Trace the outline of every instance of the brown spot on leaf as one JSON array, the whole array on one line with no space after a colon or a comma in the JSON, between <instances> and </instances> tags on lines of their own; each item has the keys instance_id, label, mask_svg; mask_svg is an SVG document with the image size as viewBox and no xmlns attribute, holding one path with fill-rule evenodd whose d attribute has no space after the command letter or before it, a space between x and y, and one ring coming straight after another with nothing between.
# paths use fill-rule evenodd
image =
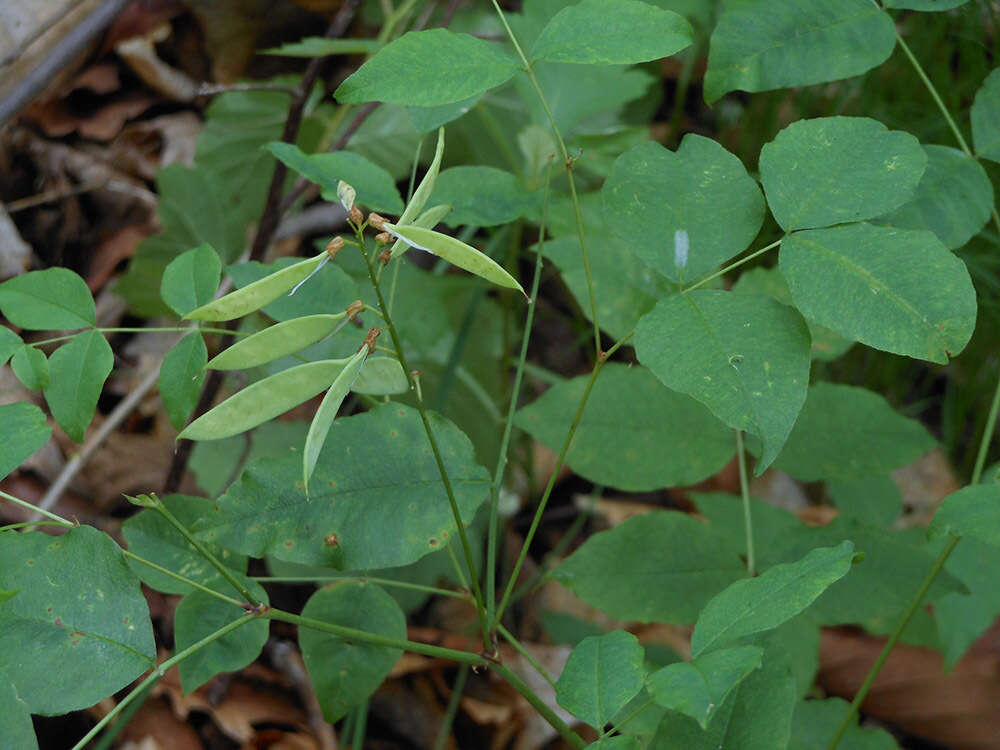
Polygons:
<instances>
[{"instance_id":1,"label":"brown spot on leaf","mask_svg":"<svg viewBox=\"0 0 1000 750\"><path fill-rule=\"evenodd\" d=\"M339 546L339 538L336 533L332 533L324 538L324 543L328 546L335 547Z\"/></svg>"}]
</instances>

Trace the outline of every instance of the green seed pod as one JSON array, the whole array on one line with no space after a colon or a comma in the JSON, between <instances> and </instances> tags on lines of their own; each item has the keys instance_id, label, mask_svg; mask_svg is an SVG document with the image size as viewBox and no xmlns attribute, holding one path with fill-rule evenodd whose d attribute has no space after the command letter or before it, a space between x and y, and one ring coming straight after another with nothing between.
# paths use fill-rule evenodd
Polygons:
<instances>
[{"instance_id":1,"label":"green seed pod","mask_svg":"<svg viewBox=\"0 0 1000 750\"><path fill-rule=\"evenodd\" d=\"M318 255L282 269L196 309L184 316L184 319L206 321L226 321L238 318L260 309L281 296L309 277L329 256L324 252Z\"/></svg>"},{"instance_id":2,"label":"green seed pod","mask_svg":"<svg viewBox=\"0 0 1000 750\"><path fill-rule=\"evenodd\" d=\"M410 225L418 217L432 192L439 172L444 150L444 128L440 127L438 133L438 139L434 157L420 184L414 192L403 213L397 223L401 225ZM391 256L396 257L406 251L407 247L404 243L397 241L391 249Z\"/></svg>"},{"instance_id":3,"label":"green seed pod","mask_svg":"<svg viewBox=\"0 0 1000 750\"><path fill-rule=\"evenodd\" d=\"M278 323L243 339L234 344L208 362L205 369L228 370L239 370L261 365L291 354L319 341L338 330L347 320L347 314L344 312L336 314L321 314L306 316Z\"/></svg>"}]
</instances>

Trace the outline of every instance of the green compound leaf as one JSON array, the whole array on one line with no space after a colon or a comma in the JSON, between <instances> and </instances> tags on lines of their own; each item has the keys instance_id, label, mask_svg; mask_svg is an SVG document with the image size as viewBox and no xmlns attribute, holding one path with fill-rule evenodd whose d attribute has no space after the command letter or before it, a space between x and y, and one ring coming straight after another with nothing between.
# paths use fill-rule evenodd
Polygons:
<instances>
[{"instance_id":1,"label":"green compound leaf","mask_svg":"<svg viewBox=\"0 0 1000 750\"><path fill-rule=\"evenodd\" d=\"M203 244L178 256L167 266L163 274L160 290L162 299L173 311L182 316L212 300L218 288L222 267L220 259L214 249L209 244Z\"/></svg>"},{"instance_id":2,"label":"green compound leaf","mask_svg":"<svg viewBox=\"0 0 1000 750\"><path fill-rule=\"evenodd\" d=\"M977 313L976 294L965 264L945 248L932 232L896 229L863 223L797 232L782 240L780 268L787 281L797 307L809 318L849 338L881 350L943 364L963 349L974 331Z\"/></svg>"},{"instance_id":3,"label":"green compound leaf","mask_svg":"<svg viewBox=\"0 0 1000 750\"><path fill-rule=\"evenodd\" d=\"M4 672L0 669L0 713L4 718L4 742L10 750L38 750L38 745L30 712L25 702L21 699L13 682Z\"/></svg>"},{"instance_id":4,"label":"green compound leaf","mask_svg":"<svg viewBox=\"0 0 1000 750\"><path fill-rule=\"evenodd\" d=\"M492 45L469 35L438 29L408 32L381 50L339 86L334 95L338 102L354 104L377 101L413 106L435 106L461 101L502 84L511 78L519 69L515 61Z\"/></svg>"},{"instance_id":5,"label":"green compound leaf","mask_svg":"<svg viewBox=\"0 0 1000 750\"><path fill-rule=\"evenodd\" d=\"M619 238L635 247L636 253L652 268L671 280L693 280L745 249L757 234L763 221L764 203L758 186L749 176L740 160L714 141L694 134L686 135L675 153L654 142L647 142L618 157L602 190L605 220Z\"/></svg>"},{"instance_id":6,"label":"green compound leaf","mask_svg":"<svg viewBox=\"0 0 1000 750\"><path fill-rule=\"evenodd\" d=\"M732 292L763 294L789 306L794 306L791 293L785 280L778 268L768 268L758 267L742 273L731 288ZM853 346L854 342L806 318L806 322L809 330L811 341L811 355L813 359L832 360L841 356Z\"/></svg>"},{"instance_id":7,"label":"green compound leaf","mask_svg":"<svg viewBox=\"0 0 1000 750\"><path fill-rule=\"evenodd\" d=\"M494 226L511 222L536 211L539 204L538 194L529 192L513 174L497 168L484 166L462 166L444 170L438 175L435 187L430 199L431 204L443 204L452 206L453 211L445 216L444 223L453 227L464 225L483 226Z\"/></svg>"},{"instance_id":8,"label":"green compound leaf","mask_svg":"<svg viewBox=\"0 0 1000 750\"><path fill-rule=\"evenodd\" d=\"M948 496L936 512L928 529L928 537L932 539L947 535L956 536L970 536L988 544L1000 546L1000 484L992 483L968 486Z\"/></svg>"},{"instance_id":9,"label":"green compound leaf","mask_svg":"<svg viewBox=\"0 0 1000 750\"><path fill-rule=\"evenodd\" d=\"M171 571L180 572L187 578L232 596L237 595L212 564L207 561L158 511L145 509L126 520L122 526L122 533L130 552ZM205 498L180 495L168 495L161 499L168 510L189 530L198 520L213 509L211 501ZM187 594L195 590L192 586L134 559L129 559L129 565L145 584L158 591L169 594ZM246 573L248 558L210 543L207 548L223 563L237 573Z\"/></svg>"},{"instance_id":10,"label":"green compound leaf","mask_svg":"<svg viewBox=\"0 0 1000 750\"><path fill-rule=\"evenodd\" d=\"M56 350L49 359L50 381L44 391L47 403L56 421L75 442L82 442L85 430L93 418L103 385L114 366L114 354L102 333L92 330L77 335L68 343Z\"/></svg>"},{"instance_id":11,"label":"green compound leaf","mask_svg":"<svg viewBox=\"0 0 1000 750\"><path fill-rule=\"evenodd\" d=\"M696 658L707 650L735 641L743 637L775 628L803 611L832 584L842 578L850 569L855 546L848 540L835 547L815 549L797 562L772 567L758 577L735 582L708 602L695 624L691 642L692 656Z\"/></svg>"},{"instance_id":12,"label":"green compound leaf","mask_svg":"<svg viewBox=\"0 0 1000 750\"><path fill-rule=\"evenodd\" d=\"M887 474L891 471L911 463L936 445L936 441L919 421L897 414L882 396L862 388L821 382L810 387L805 404L784 449L775 462L775 467L803 481L813 481L831 478L860 478Z\"/></svg>"},{"instance_id":13,"label":"green compound leaf","mask_svg":"<svg viewBox=\"0 0 1000 750\"><path fill-rule=\"evenodd\" d=\"M337 188L341 180L351 185L357 192L357 202L374 210L397 214L401 213L405 207L390 173L361 155L348 151L307 155L295 145L281 142L273 142L266 145L265 149L290 168L322 188L322 197L326 200L335 203L339 202Z\"/></svg>"},{"instance_id":14,"label":"green compound leaf","mask_svg":"<svg viewBox=\"0 0 1000 750\"><path fill-rule=\"evenodd\" d=\"M712 596L745 575L745 567L739 557L731 551L727 539L695 519L681 512L659 511L631 518L613 529L593 535L579 549L556 568L553 575L583 600L616 619L684 624L693 622L704 605Z\"/></svg>"},{"instance_id":15,"label":"green compound leaf","mask_svg":"<svg viewBox=\"0 0 1000 750\"><path fill-rule=\"evenodd\" d=\"M77 274L65 268L50 268L45 270L28 272L0 283L0 311L15 326L31 330L57 330L85 328L96 325L96 310L93 298L84 280Z\"/></svg>"},{"instance_id":16,"label":"green compound leaf","mask_svg":"<svg viewBox=\"0 0 1000 750\"><path fill-rule=\"evenodd\" d=\"M616 630L605 635L586 637L573 649L556 684L556 699L560 706L593 727L600 729L642 690L645 676L643 648L635 636L622 630Z\"/></svg>"},{"instance_id":17,"label":"green compound leaf","mask_svg":"<svg viewBox=\"0 0 1000 750\"><path fill-rule=\"evenodd\" d=\"M869 219L896 209L912 198L927 165L927 156L915 137L903 131L891 131L874 119L855 117L826 117L794 122L780 132L775 140L762 147L760 158L761 178L770 208L778 223L786 230L823 227L845 222Z\"/></svg>"},{"instance_id":18,"label":"green compound leaf","mask_svg":"<svg viewBox=\"0 0 1000 750\"><path fill-rule=\"evenodd\" d=\"M179 668L182 690L186 696L221 672L236 672L256 660L268 638L269 621L263 617L251 621L202 648L181 662ZM200 590L194 590L183 598L177 607L174 617L175 650L179 651L192 645L247 614L243 609ZM243 581L251 593L262 603L268 604L267 592L255 581Z\"/></svg>"},{"instance_id":19,"label":"green compound leaf","mask_svg":"<svg viewBox=\"0 0 1000 750\"><path fill-rule=\"evenodd\" d=\"M268 303L261 310L268 316L279 321L286 321L308 315L328 314L333 310L343 310L360 296L357 283L337 264L327 263L318 270L314 276L291 296L285 294ZM243 288L279 270L290 267L299 261L295 258L282 258L271 264L262 264L255 261L231 266L227 268L237 287Z\"/></svg>"},{"instance_id":20,"label":"green compound leaf","mask_svg":"<svg viewBox=\"0 0 1000 750\"><path fill-rule=\"evenodd\" d=\"M202 334L196 331L187 335L166 354L161 365L158 384L162 401L172 426L177 430L182 430L197 404L205 377L204 371L207 360L207 350Z\"/></svg>"},{"instance_id":21,"label":"green compound leaf","mask_svg":"<svg viewBox=\"0 0 1000 750\"><path fill-rule=\"evenodd\" d=\"M304 496L302 485L302 459L298 452L252 463L235 485L218 502L215 511L196 526L199 537L257 557L272 555L284 561L350 570L364 570L405 565L446 546L457 531L440 475L417 411L404 405L385 403L368 412L336 421L331 429L313 475L311 501ZM429 416L463 517L469 523L488 493L488 475L476 462L471 442L450 422L436 415Z\"/></svg>"},{"instance_id":22,"label":"green compound leaf","mask_svg":"<svg viewBox=\"0 0 1000 750\"><path fill-rule=\"evenodd\" d=\"M16 691L32 713L54 715L88 707L124 687L155 665L155 647L148 608L138 580L127 566L121 549L105 534L85 525L57 537L38 532L0 535L0 590L20 590L15 597L0 603L0 670L12 680Z\"/></svg>"},{"instance_id":23,"label":"green compound leaf","mask_svg":"<svg viewBox=\"0 0 1000 750\"><path fill-rule=\"evenodd\" d=\"M299 640L304 660L325 719L332 724L371 695L387 676L401 655L402 650L345 639L319 630L299 627ZM322 588L312 595L302 612L303 617L397 639L405 639L407 634L405 617L395 600L379 587L361 582L341 582Z\"/></svg>"},{"instance_id":24,"label":"green compound leaf","mask_svg":"<svg viewBox=\"0 0 1000 750\"><path fill-rule=\"evenodd\" d=\"M891 213L877 218L874 223L905 229L920 229L932 231L947 248L953 250L963 246L984 227L989 220L994 200L994 191L988 176L979 162L956 149L943 146L930 145L923 148L928 157L927 167L912 199Z\"/></svg>"},{"instance_id":25,"label":"green compound leaf","mask_svg":"<svg viewBox=\"0 0 1000 750\"><path fill-rule=\"evenodd\" d=\"M650 491L666 487L691 485L717 473L734 455L735 442L732 433L703 406L692 398L666 389L646 368L610 363L604 367L595 384L566 460L577 473L595 483L628 491ZM518 411L515 424L554 450L558 450L566 435L589 380L587 375L553 385L539 400Z\"/></svg>"},{"instance_id":26,"label":"green compound leaf","mask_svg":"<svg viewBox=\"0 0 1000 750\"><path fill-rule=\"evenodd\" d=\"M805 322L797 311L763 296L710 290L698 290L664 299L640 321L636 334L637 357L669 388L685 393L704 403L718 417L730 426L760 436L765 447L755 470L758 475L774 460L791 431L807 393L810 362L809 334Z\"/></svg>"},{"instance_id":27,"label":"green compound leaf","mask_svg":"<svg viewBox=\"0 0 1000 750\"><path fill-rule=\"evenodd\" d=\"M0 367L7 363L14 353L23 346L23 340L15 333L10 329L0 325Z\"/></svg>"},{"instance_id":28,"label":"green compound leaf","mask_svg":"<svg viewBox=\"0 0 1000 750\"><path fill-rule=\"evenodd\" d=\"M50 375L49 362L41 350L29 345L24 345L14 352L10 365L15 375L26 388L33 391L38 391L48 386Z\"/></svg>"},{"instance_id":29,"label":"green compound leaf","mask_svg":"<svg viewBox=\"0 0 1000 750\"><path fill-rule=\"evenodd\" d=\"M693 44L693 30L687 20L676 13L660 9L639 0L585 0L559 11L543 29L535 42L532 55L535 60L570 63L597 64L630 64L654 60L675 54Z\"/></svg>"},{"instance_id":30,"label":"green compound leaf","mask_svg":"<svg viewBox=\"0 0 1000 750\"><path fill-rule=\"evenodd\" d=\"M803 86L855 76L881 64L889 57L895 45L895 29L892 19L869 0L747 0L728 4L713 33L705 81L705 98L711 104L730 91L739 90L758 92L793 86Z\"/></svg>"},{"instance_id":31,"label":"green compound leaf","mask_svg":"<svg viewBox=\"0 0 1000 750\"><path fill-rule=\"evenodd\" d=\"M803 700L798 703L793 716L791 742L788 747L793 750L824 750L828 747L849 709L848 702L840 698L829 698L822 700ZM883 729L875 728L860 728L856 718L850 725L840 741L839 747L852 750L898 750L899 746L893 736Z\"/></svg>"},{"instance_id":32,"label":"green compound leaf","mask_svg":"<svg viewBox=\"0 0 1000 750\"><path fill-rule=\"evenodd\" d=\"M693 717L704 730L717 709L722 706L727 696L750 674L761 666L763 649L757 646L745 646L718 650L695 659L691 663L681 662L669 665L649 675L648 686L650 693L658 705Z\"/></svg>"},{"instance_id":33,"label":"green compound leaf","mask_svg":"<svg viewBox=\"0 0 1000 750\"><path fill-rule=\"evenodd\" d=\"M46 422L45 415L40 408L27 402L18 402L0 406L0 445L4 448L0 455L0 479L4 478L45 444L49 439L52 429Z\"/></svg>"},{"instance_id":34,"label":"green compound leaf","mask_svg":"<svg viewBox=\"0 0 1000 750\"><path fill-rule=\"evenodd\" d=\"M989 74L976 94L971 110L972 135L976 153L984 158L1000 162L1000 68L996 68Z\"/></svg>"}]
</instances>

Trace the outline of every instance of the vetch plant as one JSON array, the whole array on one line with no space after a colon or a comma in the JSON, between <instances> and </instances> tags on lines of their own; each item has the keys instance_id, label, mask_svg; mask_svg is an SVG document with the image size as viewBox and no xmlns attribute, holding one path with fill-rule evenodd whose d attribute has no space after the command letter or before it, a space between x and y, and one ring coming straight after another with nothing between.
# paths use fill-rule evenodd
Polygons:
<instances>
[{"instance_id":1,"label":"vetch plant","mask_svg":"<svg viewBox=\"0 0 1000 750\"><path fill-rule=\"evenodd\" d=\"M258 659L274 620L297 626L299 645L325 720L349 722L353 743L363 742L367 702L405 650L461 664L456 693L471 670L492 672L524 697L569 747L757 749L895 746L890 734L858 727L858 709L900 639L939 649L952 665L1000 612L966 549L1000 566L1000 486L984 472L1000 406L1000 381L990 402L967 486L943 500L923 540L893 528L902 502L889 475L937 445L931 433L876 392L827 378L852 346L943 366L962 353L986 314L961 247L1000 222L984 160L998 160L1000 79L992 72L971 105L972 147L897 27L890 9L933 10L963 5L912 0L761 0L725 4L715 23L668 0L525 0L521 13L507 14L499 4L460 11L461 27L503 30L503 43L443 28L403 31L418 1L389 7L380 37L359 48L370 57L333 92L338 108L312 112L327 132L317 145L268 138L258 149L276 160L278 199L287 167L347 212L347 231L310 257L235 264L225 231L203 231L161 267L140 251L122 289L135 307L171 311L179 323L161 332L180 337L161 363L159 387L168 418L206 463L223 462L222 444L323 395L292 448L250 461L207 497L143 493L118 539L1 491L4 501L38 511L58 536L24 522L0 529L0 735L6 748L37 748L30 717L84 709L127 688L117 705L74 746L83 749L175 664L185 693ZM959 147L927 143L868 116L805 117L770 131L755 172L718 140L689 132L671 149L634 126L628 106L649 104L650 61L705 49L704 98L839 81L882 65L899 45ZM0 357L73 441L82 442L115 358L89 290L74 271L50 267L0 283ZM696 513L657 509L576 541L570 532L554 564L529 577L525 567L564 466L596 487L641 493L690 486L716 475L735 458L741 494L694 493ZM560 676L533 665L553 688L556 706L505 662L506 647L529 657L513 616L521 597L553 580L619 624L606 632L577 637ZM848 624L890 637L851 704L815 691L820 628ZM577 306L588 373L567 378L528 360L538 304L556 273ZM536 439L556 455L511 565L501 565L501 494L514 485L507 464L521 461L519 434ZM408 637L407 618L430 595L459 598L475 610L478 649L448 649ZM750 494L750 480L771 468L822 486L840 514L818 528ZM40 406L26 401L0 406L0 480L46 443L52 430ZM349 111L372 104L413 143L406 164L365 149L363 125L328 152ZM181 598L174 620L174 653L158 664L153 627L140 584ZM688 653L666 656L626 630L631 622L691 626ZM324 581L298 614L271 605L270 583ZM198 410L206 382L225 373L229 395ZM250 558L265 559L273 577L248 576ZM425 172L416 179L424 139L436 143ZM522 393L526 379L550 384L537 399ZM157 300L137 280L158 282Z\"/></svg>"}]
</instances>

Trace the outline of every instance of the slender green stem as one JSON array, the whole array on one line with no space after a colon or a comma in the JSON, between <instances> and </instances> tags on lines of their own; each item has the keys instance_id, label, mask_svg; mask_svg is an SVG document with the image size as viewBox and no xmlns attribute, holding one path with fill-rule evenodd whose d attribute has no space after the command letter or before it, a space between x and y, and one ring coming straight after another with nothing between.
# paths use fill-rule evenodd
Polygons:
<instances>
[{"instance_id":1,"label":"slender green stem","mask_svg":"<svg viewBox=\"0 0 1000 750\"><path fill-rule=\"evenodd\" d=\"M185 584L202 591L216 598L244 609L245 603L214 590L198 582L188 578L137 555L130 551L123 549L123 554L128 557L165 575Z\"/></svg>"},{"instance_id":2,"label":"slender green stem","mask_svg":"<svg viewBox=\"0 0 1000 750\"><path fill-rule=\"evenodd\" d=\"M64 527L73 528L80 524L69 521L55 514L41 508L33 504L13 496L0 490L0 498L4 499L12 503L34 511Z\"/></svg>"},{"instance_id":3,"label":"slender green stem","mask_svg":"<svg viewBox=\"0 0 1000 750\"><path fill-rule=\"evenodd\" d=\"M754 539L750 501L749 486L743 437L742 430L735 430L738 462L745 528L747 563L747 572L749 577L753 577L755 573Z\"/></svg>"},{"instance_id":4,"label":"slender green stem","mask_svg":"<svg viewBox=\"0 0 1000 750\"><path fill-rule=\"evenodd\" d=\"M351 641L356 641L384 647L400 649L433 657L445 659L477 667L484 665L485 659L480 655L470 652L446 648L403 639L399 639L368 632L302 616L276 609L269 609L261 613L264 617L332 634Z\"/></svg>"},{"instance_id":5,"label":"slender green stem","mask_svg":"<svg viewBox=\"0 0 1000 750\"><path fill-rule=\"evenodd\" d=\"M704 278L685 288L683 291L688 292L700 287L719 277L780 245L783 240L780 239L728 265Z\"/></svg>"},{"instance_id":6,"label":"slender green stem","mask_svg":"<svg viewBox=\"0 0 1000 750\"><path fill-rule=\"evenodd\" d=\"M515 649L549 685L555 688L555 682L545 669L520 641L501 624L498 624L497 628L502 637Z\"/></svg>"},{"instance_id":7,"label":"slender green stem","mask_svg":"<svg viewBox=\"0 0 1000 750\"><path fill-rule=\"evenodd\" d=\"M147 701L155 684L150 684L144 688L138 696L124 710L119 713L118 720L108 728L97 743L93 746L93 750L110 750L115 744L117 736L128 725L135 714Z\"/></svg>"},{"instance_id":8,"label":"slender green stem","mask_svg":"<svg viewBox=\"0 0 1000 750\"><path fill-rule=\"evenodd\" d=\"M515 411L519 400L541 276L543 256L542 249L546 227L549 182L547 169L546 181L534 272L532 284L516 369L495 471L490 490L489 507L489 519L486 562L486 593L487 619L492 625L495 605L496 567L498 544L499 498L506 467Z\"/></svg>"},{"instance_id":9,"label":"slender green stem","mask_svg":"<svg viewBox=\"0 0 1000 750\"><path fill-rule=\"evenodd\" d=\"M48 521L45 522L39 521L27 522L16 523L0 526L0 533L17 530L23 528L46 526L54 526L62 528L66 527L62 522Z\"/></svg>"},{"instance_id":10,"label":"slender green stem","mask_svg":"<svg viewBox=\"0 0 1000 750\"><path fill-rule=\"evenodd\" d=\"M531 704L535 709L559 734L574 750L585 750L588 743L568 726L540 697L509 668L500 664L491 664L490 668L509 684Z\"/></svg>"},{"instance_id":11,"label":"slender green stem","mask_svg":"<svg viewBox=\"0 0 1000 750\"><path fill-rule=\"evenodd\" d=\"M655 701L651 697L641 705L620 722L612 727L607 731L602 733L601 737L603 738L612 734L615 732L621 732L622 728L624 727L635 718L653 705Z\"/></svg>"},{"instance_id":12,"label":"slender green stem","mask_svg":"<svg viewBox=\"0 0 1000 750\"><path fill-rule=\"evenodd\" d=\"M244 599L248 603L256 607L261 603L237 577L233 571L225 565L172 514L158 497L152 495L155 509L197 550Z\"/></svg>"},{"instance_id":13,"label":"slender green stem","mask_svg":"<svg viewBox=\"0 0 1000 750\"><path fill-rule=\"evenodd\" d=\"M363 750L364 740L366 734L368 711L369 713L369 701L365 700L362 704L358 706L355 710L356 717L353 729L350 746L351 750Z\"/></svg>"},{"instance_id":14,"label":"slender green stem","mask_svg":"<svg viewBox=\"0 0 1000 750\"><path fill-rule=\"evenodd\" d=\"M448 740L460 703L470 669L468 665L463 664L459 668L445 714L439 727L433 750L444 750Z\"/></svg>"},{"instance_id":15,"label":"slender green stem","mask_svg":"<svg viewBox=\"0 0 1000 750\"><path fill-rule=\"evenodd\" d=\"M81 332L88 330L95 330L103 334L124 333L180 333L198 330L203 333L213 333L238 336L246 336L247 332L235 331L211 327L198 327L191 325L187 326L163 327L129 327L81 329L77 333L64 335L32 342L28 345L35 347L68 340L73 338Z\"/></svg>"},{"instance_id":16,"label":"slender green stem","mask_svg":"<svg viewBox=\"0 0 1000 750\"><path fill-rule=\"evenodd\" d=\"M988 415L983 438L980 443L978 450L970 484L975 485L979 483L981 479L998 416L998 411L1000 411L1000 379L998 379Z\"/></svg>"},{"instance_id":17,"label":"slender green stem","mask_svg":"<svg viewBox=\"0 0 1000 750\"><path fill-rule=\"evenodd\" d=\"M349 575L331 575L329 576L277 576L251 577L251 579L260 583L309 583L343 581L360 581L385 586L423 592L447 597L471 600L471 596L467 593L420 584L377 577Z\"/></svg>"},{"instance_id":18,"label":"slender green stem","mask_svg":"<svg viewBox=\"0 0 1000 750\"><path fill-rule=\"evenodd\" d=\"M476 574L476 568L460 510L432 428L429 421L424 403L406 359L402 342L387 307L368 252L366 248L362 228L357 228L357 236L368 271L377 299L409 386L417 395L416 401L418 412L422 422L443 483L457 529L464 554L472 590L481 625L485 646L490 643L488 626L482 594Z\"/></svg>"},{"instance_id":19,"label":"slender green stem","mask_svg":"<svg viewBox=\"0 0 1000 750\"><path fill-rule=\"evenodd\" d=\"M534 72L533 67L521 47L497 1L491 1L524 67L525 72L537 94L548 119L561 153L567 175L581 250L587 284L596 356L601 353L600 330L593 283L582 213L574 177L573 163L555 118Z\"/></svg>"},{"instance_id":20,"label":"slender green stem","mask_svg":"<svg viewBox=\"0 0 1000 750\"><path fill-rule=\"evenodd\" d=\"M135 688L105 716L74 746L72 750L80 750L129 705L140 696L146 688L163 677L170 668L198 651L259 616L251 613L243 616L228 624L166 660L159 665Z\"/></svg>"}]
</instances>

